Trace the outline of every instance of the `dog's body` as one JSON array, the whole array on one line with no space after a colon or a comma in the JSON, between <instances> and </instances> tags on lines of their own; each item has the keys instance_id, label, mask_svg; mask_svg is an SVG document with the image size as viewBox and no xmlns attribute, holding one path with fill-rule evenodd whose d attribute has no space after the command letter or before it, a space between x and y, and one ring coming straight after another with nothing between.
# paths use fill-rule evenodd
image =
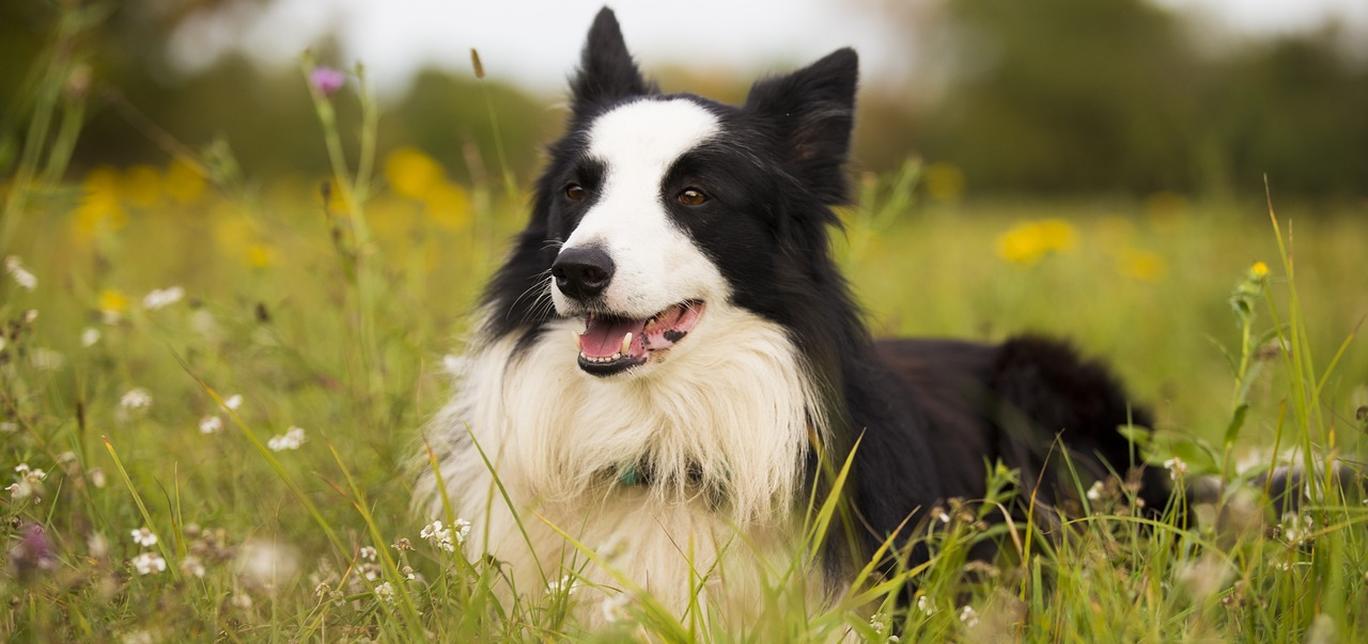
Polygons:
<instances>
[{"instance_id":1,"label":"dog's body","mask_svg":"<svg viewBox=\"0 0 1368 644\"><path fill-rule=\"evenodd\" d=\"M794 74L758 82L743 107L734 108L689 95L663 95L645 82L630 59L613 15L605 9L595 21L574 86L573 112L566 136L552 146L548 167L539 182L531 220L488 289L479 325L460 369L457 395L428 431L446 491L458 514L475 523L469 548L507 562L516 591L537 594L568 571L604 593L638 586L681 613L696 596L704 609L755 610L764 584L777 585L797 556L808 499L830 489L829 473L853 454L839 521L857 543L830 538L824 559L796 575L814 596L839 586L892 534L905 538L927 510L946 499L982 497L988 465L998 462L1020 470L1023 486L1045 504L1057 500L1056 476L1045 458L1057 433L1088 478L1126 470L1132 459L1117 426L1148 423L1102 367L1081 361L1061 344L1025 337L994 345L932 340L874 342L828 252L828 227L837 222L830 208L848 198L844 171L856 81L856 54L843 49ZM432 511L442 507L435 474L421 477L420 493ZM1163 491L1151 474L1147 493Z\"/></svg>"}]
</instances>

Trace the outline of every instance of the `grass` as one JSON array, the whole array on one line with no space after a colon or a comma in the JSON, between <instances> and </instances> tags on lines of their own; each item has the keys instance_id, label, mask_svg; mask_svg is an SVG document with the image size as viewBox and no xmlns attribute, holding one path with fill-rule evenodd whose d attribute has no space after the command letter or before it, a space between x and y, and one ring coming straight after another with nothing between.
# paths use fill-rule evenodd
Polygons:
<instances>
[{"instance_id":1,"label":"grass","mask_svg":"<svg viewBox=\"0 0 1368 644\"><path fill-rule=\"evenodd\" d=\"M742 626L698 614L671 615L645 594L608 607L621 617L607 632L587 633L568 615L570 602L600 600L568 583L542 601L507 600L493 591L499 570L460 546L449 552L419 534L435 518L451 529L461 517L418 517L409 512L413 462L422 460L418 429L449 392L440 365L458 347L468 311L505 238L523 222L525 197L499 185L456 186L413 157L362 158L351 173L336 141L349 130L331 122L327 96L315 92L335 172L320 195L316 182L243 183L219 150L174 158L168 168L98 169L76 186L58 181L73 136L35 135L5 193L5 255L20 259L0 280L2 461L15 483L0 506L10 563L0 581L0 632L9 640L540 640L570 638L667 640L821 640L848 634L880 641L896 630L906 639L1362 641L1368 632L1368 508L1318 478L1300 512L1284 516L1261 504L1247 483L1212 507L1171 506L1158 522L1140 517L1124 486L1112 483L1085 494L1087 510L1059 516L1035 507L1029 521L991 522L1015 496L1014 472L993 469L987 499L956 501L931 513L946 520L910 527L935 553L929 564L886 579L866 572L832 608L806 606L793 590L811 543L772 579L764 614ZM1272 462L1260 450L1286 452L1309 470L1333 457L1361 463L1368 401L1368 349L1351 338L1368 309L1368 274L1360 265L1368 228L1362 211L1272 214L1261 205L1191 204L1169 194L1144 202L966 203L926 200L913 164L895 176L867 178L836 247L879 333L998 338L1026 329L1067 336L1116 365L1139 398L1155 403L1159 434L1145 449L1150 459L1238 483ZM992 563L970 561L968 549L983 538L999 541L1003 555ZM35 128L61 122L59 101L44 100ZM899 608L892 599L910 581L918 587L916 605ZM184 297L159 307L145 293L181 287ZM812 524L831 520L835 505L813 498ZM136 544L130 533L145 526L160 537L154 546ZM302 445L281 439L291 427L303 428ZM21 270L37 277L35 288L23 288Z\"/></svg>"}]
</instances>

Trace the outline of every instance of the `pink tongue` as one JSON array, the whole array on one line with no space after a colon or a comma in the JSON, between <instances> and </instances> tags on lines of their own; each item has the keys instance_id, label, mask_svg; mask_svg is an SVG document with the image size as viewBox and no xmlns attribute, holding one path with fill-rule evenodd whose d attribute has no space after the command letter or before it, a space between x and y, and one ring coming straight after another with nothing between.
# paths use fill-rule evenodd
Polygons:
<instances>
[{"instance_id":1,"label":"pink tongue","mask_svg":"<svg viewBox=\"0 0 1368 644\"><path fill-rule=\"evenodd\" d=\"M628 332L634 333L633 345L638 344L646 321L617 318L605 319L596 317L589 322L587 331L580 338L580 349L584 355L598 358L611 356L621 350L622 340Z\"/></svg>"}]
</instances>

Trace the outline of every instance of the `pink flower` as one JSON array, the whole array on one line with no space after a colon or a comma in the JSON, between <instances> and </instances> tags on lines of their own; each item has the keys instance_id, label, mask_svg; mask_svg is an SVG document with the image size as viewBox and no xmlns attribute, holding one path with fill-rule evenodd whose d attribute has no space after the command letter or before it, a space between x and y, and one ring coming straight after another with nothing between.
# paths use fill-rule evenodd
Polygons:
<instances>
[{"instance_id":1,"label":"pink flower","mask_svg":"<svg viewBox=\"0 0 1368 644\"><path fill-rule=\"evenodd\" d=\"M309 77L309 81L313 88L325 96L331 96L341 89L346 84L346 74L338 69L321 66L313 69Z\"/></svg>"}]
</instances>

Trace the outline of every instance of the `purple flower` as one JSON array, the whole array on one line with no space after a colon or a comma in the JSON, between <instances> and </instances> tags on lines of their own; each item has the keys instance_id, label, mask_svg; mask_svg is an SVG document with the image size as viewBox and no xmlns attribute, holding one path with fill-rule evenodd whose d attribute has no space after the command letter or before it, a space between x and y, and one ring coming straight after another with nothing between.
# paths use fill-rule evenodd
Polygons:
<instances>
[{"instance_id":1,"label":"purple flower","mask_svg":"<svg viewBox=\"0 0 1368 644\"><path fill-rule=\"evenodd\" d=\"M346 74L338 69L321 66L313 69L309 77L310 84L319 92L325 96L331 96L343 87L346 82Z\"/></svg>"},{"instance_id":2,"label":"purple flower","mask_svg":"<svg viewBox=\"0 0 1368 644\"><path fill-rule=\"evenodd\" d=\"M21 578L26 578L36 571L41 570L50 570L56 568L57 560L52 544L41 525L30 523L25 528L19 541L10 551L10 557L11 563Z\"/></svg>"}]
</instances>

